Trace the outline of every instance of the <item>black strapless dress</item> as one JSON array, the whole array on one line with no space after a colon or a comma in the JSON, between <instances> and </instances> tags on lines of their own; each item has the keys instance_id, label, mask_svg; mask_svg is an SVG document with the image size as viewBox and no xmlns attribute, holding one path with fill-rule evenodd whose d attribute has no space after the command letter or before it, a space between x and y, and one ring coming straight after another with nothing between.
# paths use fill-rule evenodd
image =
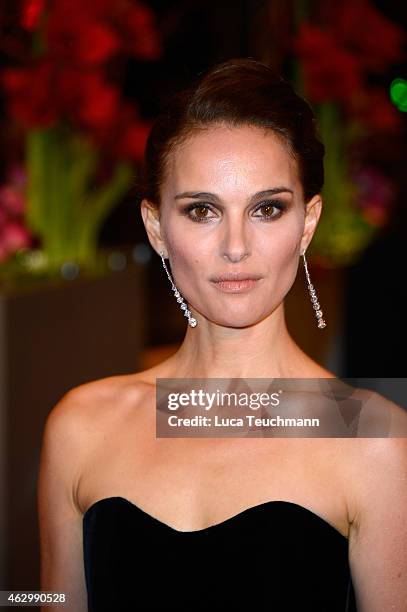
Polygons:
<instances>
[{"instance_id":1,"label":"black strapless dress","mask_svg":"<svg viewBox=\"0 0 407 612\"><path fill-rule=\"evenodd\" d=\"M348 540L331 525L311 511L295 503L284 501L271 501L249 508L222 522L197 531L181 532L153 517L124 497L110 497L96 501L85 513L83 519L83 550L89 612L128 612L150 610L207 610L236 610L282 612L356 612L355 598L348 561Z\"/></svg>"}]
</instances>

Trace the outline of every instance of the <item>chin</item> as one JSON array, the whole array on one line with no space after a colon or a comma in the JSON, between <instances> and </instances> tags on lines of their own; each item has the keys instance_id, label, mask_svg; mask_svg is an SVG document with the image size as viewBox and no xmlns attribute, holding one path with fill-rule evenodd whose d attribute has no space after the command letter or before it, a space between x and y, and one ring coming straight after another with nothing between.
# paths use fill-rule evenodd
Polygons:
<instances>
[{"instance_id":1,"label":"chin","mask_svg":"<svg viewBox=\"0 0 407 612\"><path fill-rule=\"evenodd\" d=\"M258 323L262 319L254 318L252 313L250 316L246 314L240 316L232 315L228 317L223 316L221 317L215 317L209 320L214 323L220 326L231 328L244 328L252 326Z\"/></svg>"}]
</instances>

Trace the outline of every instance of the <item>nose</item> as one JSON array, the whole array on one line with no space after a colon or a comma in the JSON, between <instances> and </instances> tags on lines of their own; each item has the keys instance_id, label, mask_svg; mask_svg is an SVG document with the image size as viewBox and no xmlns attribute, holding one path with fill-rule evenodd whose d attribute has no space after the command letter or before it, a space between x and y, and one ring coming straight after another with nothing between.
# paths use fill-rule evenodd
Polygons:
<instances>
[{"instance_id":1,"label":"nose","mask_svg":"<svg viewBox=\"0 0 407 612\"><path fill-rule=\"evenodd\" d=\"M245 225L244 219L238 218L232 220L225 220L224 229L224 234L221 241L221 254L224 259L234 263L239 262L246 258L250 255L250 247L249 242L248 229Z\"/></svg>"}]
</instances>

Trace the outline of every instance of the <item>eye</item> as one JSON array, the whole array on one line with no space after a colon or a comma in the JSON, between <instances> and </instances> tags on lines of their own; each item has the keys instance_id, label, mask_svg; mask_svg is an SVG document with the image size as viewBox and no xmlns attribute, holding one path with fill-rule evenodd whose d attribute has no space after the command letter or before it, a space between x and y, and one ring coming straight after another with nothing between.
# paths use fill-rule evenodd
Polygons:
<instances>
[{"instance_id":1,"label":"eye","mask_svg":"<svg viewBox=\"0 0 407 612\"><path fill-rule=\"evenodd\" d=\"M253 212L261 210L265 214L257 215L253 215L256 217L266 221L270 221L279 218L283 213L286 207L284 203L278 200L268 200L260 203ZM211 222L209 220L216 218L216 215L212 216L208 216L212 209L210 205L203 203L192 203L184 209L183 213L194 222L203 223ZM273 214L273 210L278 211ZM194 212L194 214L190 213Z\"/></svg>"},{"instance_id":2,"label":"eye","mask_svg":"<svg viewBox=\"0 0 407 612\"><path fill-rule=\"evenodd\" d=\"M200 203L195 203L190 205L185 208L184 213L192 220L196 222L208 222L211 218L207 213L212 209L208 205ZM194 215L191 215L192 211L196 211Z\"/></svg>"},{"instance_id":3,"label":"eye","mask_svg":"<svg viewBox=\"0 0 407 612\"><path fill-rule=\"evenodd\" d=\"M266 221L273 220L280 217L285 209L285 205L282 201L272 200L263 202L256 208L254 212L261 210L266 214L258 215L254 215L261 218ZM279 212L273 214L273 209L275 209Z\"/></svg>"}]
</instances>

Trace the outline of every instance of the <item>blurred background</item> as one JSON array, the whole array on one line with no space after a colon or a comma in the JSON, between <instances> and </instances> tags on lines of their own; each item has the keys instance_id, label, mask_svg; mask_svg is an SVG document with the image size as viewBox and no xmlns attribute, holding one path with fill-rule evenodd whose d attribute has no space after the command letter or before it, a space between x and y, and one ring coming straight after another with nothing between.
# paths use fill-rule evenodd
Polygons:
<instances>
[{"instance_id":1,"label":"blurred background","mask_svg":"<svg viewBox=\"0 0 407 612\"><path fill-rule=\"evenodd\" d=\"M404 2L363 0L238 0L230 1L137 0L2 0L0 7L0 105L0 589L39 589L38 543L35 495L41 435L47 413L67 390L89 380L146 369L176 351L184 336L187 323L176 303L159 257L150 248L141 218L137 188L144 147L151 124L169 95L215 64L234 57L251 57L276 67L313 106L327 150L325 162L324 211L307 255L312 281L317 291L328 327L318 330L310 303L302 267L286 301L287 323L294 338L311 356L341 377L366 378L383 391L386 379L405 379L405 250L407 225L406 206L407 19Z\"/></svg>"}]
</instances>

